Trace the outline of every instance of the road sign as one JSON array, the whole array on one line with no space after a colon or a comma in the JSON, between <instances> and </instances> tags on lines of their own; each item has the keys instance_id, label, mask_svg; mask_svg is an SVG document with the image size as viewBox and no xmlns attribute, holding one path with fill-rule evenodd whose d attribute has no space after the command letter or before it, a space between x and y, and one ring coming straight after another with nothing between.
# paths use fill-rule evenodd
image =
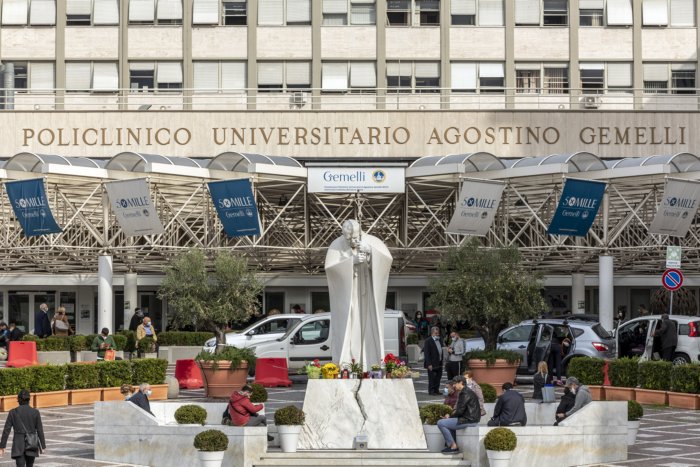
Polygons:
<instances>
[{"instance_id":1,"label":"road sign","mask_svg":"<svg viewBox=\"0 0 700 467\"><path fill-rule=\"evenodd\" d=\"M681 246L667 246L666 264L666 268L681 268Z\"/></svg>"},{"instance_id":2,"label":"road sign","mask_svg":"<svg viewBox=\"0 0 700 467\"><path fill-rule=\"evenodd\" d=\"M670 291L674 291L678 289L682 286L683 282L683 275L681 271L677 269L667 269L662 276L662 284L666 289Z\"/></svg>"}]
</instances>

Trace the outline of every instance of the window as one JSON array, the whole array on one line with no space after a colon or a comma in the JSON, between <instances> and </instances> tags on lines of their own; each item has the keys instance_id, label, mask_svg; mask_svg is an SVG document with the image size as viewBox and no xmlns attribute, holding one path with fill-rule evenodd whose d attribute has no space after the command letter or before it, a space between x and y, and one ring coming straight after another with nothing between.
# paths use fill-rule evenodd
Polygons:
<instances>
[{"instance_id":1,"label":"window","mask_svg":"<svg viewBox=\"0 0 700 467\"><path fill-rule=\"evenodd\" d=\"M154 89L163 90L176 90L182 88L182 64L179 62L164 62L132 62L129 64L130 72L130 89L133 91L139 91L147 92Z\"/></svg>"},{"instance_id":2,"label":"window","mask_svg":"<svg viewBox=\"0 0 700 467\"><path fill-rule=\"evenodd\" d=\"M92 91L107 92L115 92L119 89L118 68L116 62L66 62L66 90L69 92L88 92Z\"/></svg>"},{"instance_id":3,"label":"window","mask_svg":"<svg viewBox=\"0 0 700 467\"><path fill-rule=\"evenodd\" d=\"M440 22L440 0L387 0L387 26L439 26Z\"/></svg>"},{"instance_id":4,"label":"window","mask_svg":"<svg viewBox=\"0 0 700 467\"><path fill-rule=\"evenodd\" d=\"M67 26L115 25L119 24L119 11L118 0L67 0L66 9L66 22Z\"/></svg>"},{"instance_id":5,"label":"window","mask_svg":"<svg viewBox=\"0 0 700 467\"><path fill-rule=\"evenodd\" d=\"M330 320L319 320L303 325L293 338L294 344L299 345L321 344L327 340L328 338L330 326Z\"/></svg>"},{"instance_id":6,"label":"window","mask_svg":"<svg viewBox=\"0 0 700 467\"><path fill-rule=\"evenodd\" d=\"M500 338L500 342L506 343L515 342L527 342L529 339L532 331L533 325L529 324L522 325L518 325L513 328L509 330L504 331Z\"/></svg>"},{"instance_id":7,"label":"window","mask_svg":"<svg viewBox=\"0 0 700 467\"><path fill-rule=\"evenodd\" d=\"M394 89L398 92L414 92L418 93L439 92L440 88L440 62L387 62L387 85L390 89Z\"/></svg>"},{"instance_id":8,"label":"window","mask_svg":"<svg viewBox=\"0 0 700 467\"><path fill-rule=\"evenodd\" d=\"M26 90L28 86L28 62L14 62L14 88L17 90Z\"/></svg>"},{"instance_id":9,"label":"window","mask_svg":"<svg viewBox=\"0 0 700 467\"><path fill-rule=\"evenodd\" d=\"M297 89L309 89L311 86L311 63L307 61L291 61L287 62L258 62L258 90L261 92L282 92L286 90Z\"/></svg>"},{"instance_id":10,"label":"window","mask_svg":"<svg viewBox=\"0 0 700 467\"><path fill-rule=\"evenodd\" d=\"M464 92L495 93L503 93L504 87L504 67L503 63L497 62L453 62L451 65L451 75L452 81L451 86L453 91Z\"/></svg>"},{"instance_id":11,"label":"window","mask_svg":"<svg viewBox=\"0 0 700 467\"><path fill-rule=\"evenodd\" d=\"M693 0L644 0L642 6L642 18L644 26L654 26L691 27L695 26L695 8Z\"/></svg>"},{"instance_id":12,"label":"window","mask_svg":"<svg viewBox=\"0 0 700 467\"><path fill-rule=\"evenodd\" d=\"M56 25L56 5L55 0L4 0L2 6L2 25L6 26L10 26L14 25L23 26L29 25L34 26Z\"/></svg>"},{"instance_id":13,"label":"window","mask_svg":"<svg viewBox=\"0 0 700 467\"><path fill-rule=\"evenodd\" d=\"M568 69L566 65L562 66L550 66L544 65L544 76L542 93L551 94L567 94L569 91L569 80Z\"/></svg>"},{"instance_id":14,"label":"window","mask_svg":"<svg viewBox=\"0 0 700 467\"><path fill-rule=\"evenodd\" d=\"M194 81L194 86L195 92L212 91L228 93L235 92L245 92L246 86L246 62L220 61L193 61Z\"/></svg>"},{"instance_id":15,"label":"window","mask_svg":"<svg viewBox=\"0 0 700 467\"><path fill-rule=\"evenodd\" d=\"M182 24L182 0L129 0L129 24L166 24L164 25Z\"/></svg>"},{"instance_id":16,"label":"window","mask_svg":"<svg viewBox=\"0 0 700 467\"><path fill-rule=\"evenodd\" d=\"M193 25L215 25L238 26L243 26L247 25L247 0L193 0Z\"/></svg>"},{"instance_id":17,"label":"window","mask_svg":"<svg viewBox=\"0 0 700 467\"><path fill-rule=\"evenodd\" d=\"M580 18L580 26L604 26L604 0L579 0Z\"/></svg>"},{"instance_id":18,"label":"window","mask_svg":"<svg viewBox=\"0 0 700 467\"><path fill-rule=\"evenodd\" d=\"M331 26L334 25L372 25L376 24L376 5L375 0L323 0L323 25Z\"/></svg>"},{"instance_id":19,"label":"window","mask_svg":"<svg viewBox=\"0 0 700 467\"><path fill-rule=\"evenodd\" d=\"M650 94L665 94L669 93L676 94L695 94L695 81L696 69L695 64L691 63L670 64L664 63L643 64L644 82L644 92Z\"/></svg>"},{"instance_id":20,"label":"window","mask_svg":"<svg viewBox=\"0 0 700 467\"><path fill-rule=\"evenodd\" d=\"M515 21L516 25L555 26L564 26L568 25L568 0L515 0Z\"/></svg>"},{"instance_id":21,"label":"window","mask_svg":"<svg viewBox=\"0 0 700 467\"><path fill-rule=\"evenodd\" d=\"M519 67L516 64L516 93L539 93L541 88L540 83L540 79L541 71L539 65L535 68L525 67Z\"/></svg>"},{"instance_id":22,"label":"window","mask_svg":"<svg viewBox=\"0 0 700 467\"><path fill-rule=\"evenodd\" d=\"M222 4L222 25L231 25L242 26L247 25L247 1L228 1L224 0Z\"/></svg>"},{"instance_id":23,"label":"window","mask_svg":"<svg viewBox=\"0 0 700 467\"><path fill-rule=\"evenodd\" d=\"M345 92L349 91L364 92L375 92L376 88L376 63L372 62L324 62L322 65L322 92Z\"/></svg>"},{"instance_id":24,"label":"window","mask_svg":"<svg viewBox=\"0 0 700 467\"><path fill-rule=\"evenodd\" d=\"M632 89L632 64L628 62L618 63L617 61L605 64L601 63L584 63L580 64L580 69L581 83L584 93L601 93L607 90L613 92L630 92Z\"/></svg>"},{"instance_id":25,"label":"window","mask_svg":"<svg viewBox=\"0 0 700 467\"><path fill-rule=\"evenodd\" d=\"M472 25L489 26L503 26L504 22L503 6L504 8L503 0L452 0L451 5L451 21L452 25Z\"/></svg>"},{"instance_id":26,"label":"window","mask_svg":"<svg viewBox=\"0 0 700 467\"><path fill-rule=\"evenodd\" d=\"M607 26L629 26L633 24L632 0L606 0L606 14Z\"/></svg>"},{"instance_id":27,"label":"window","mask_svg":"<svg viewBox=\"0 0 700 467\"><path fill-rule=\"evenodd\" d=\"M20 91L53 91L55 87L55 75L53 62L12 62L14 66L15 80L14 85L16 90Z\"/></svg>"},{"instance_id":28,"label":"window","mask_svg":"<svg viewBox=\"0 0 700 467\"><path fill-rule=\"evenodd\" d=\"M259 0L258 25L307 25L311 24L311 0Z\"/></svg>"}]
</instances>

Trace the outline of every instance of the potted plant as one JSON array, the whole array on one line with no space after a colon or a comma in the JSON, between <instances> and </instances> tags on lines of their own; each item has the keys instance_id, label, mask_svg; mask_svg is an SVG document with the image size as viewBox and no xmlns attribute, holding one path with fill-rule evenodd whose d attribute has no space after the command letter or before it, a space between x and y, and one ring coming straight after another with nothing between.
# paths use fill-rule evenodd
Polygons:
<instances>
[{"instance_id":1,"label":"potted plant","mask_svg":"<svg viewBox=\"0 0 700 467\"><path fill-rule=\"evenodd\" d=\"M99 362L96 364L98 371L100 384L102 391L101 401L110 401L123 400L124 396L121 393L121 386L124 384L132 384L132 367L130 361L125 360L119 361L111 361Z\"/></svg>"},{"instance_id":2,"label":"potted plant","mask_svg":"<svg viewBox=\"0 0 700 467\"><path fill-rule=\"evenodd\" d=\"M700 393L700 365L696 364L684 364L682 365L676 365L672 368L671 375L671 389L673 392L668 392L668 402L669 406L678 408L695 409L700 408L700 400L697 395Z\"/></svg>"},{"instance_id":3,"label":"potted plant","mask_svg":"<svg viewBox=\"0 0 700 467\"><path fill-rule=\"evenodd\" d=\"M406 352L408 359L409 363L417 363L420 358L421 349L419 344L420 338L418 334L412 333L407 336L406 341L407 345L406 348Z\"/></svg>"},{"instance_id":4,"label":"potted plant","mask_svg":"<svg viewBox=\"0 0 700 467\"><path fill-rule=\"evenodd\" d=\"M492 385L500 395L501 391L502 384L509 381L514 383L517 370L522 359L522 355L514 351L504 350L477 350L466 353L463 359L465 367L471 370L476 381Z\"/></svg>"},{"instance_id":5,"label":"potted plant","mask_svg":"<svg viewBox=\"0 0 700 467\"><path fill-rule=\"evenodd\" d=\"M201 467L221 467L224 458L225 452L228 448L228 438L222 431L213 429L200 432L194 437L194 446L198 451Z\"/></svg>"},{"instance_id":6,"label":"potted plant","mask_svg":"<svg viewBox=\"0 0 700 467\"><path fill-rule=\"evenodd\" d=\"M68 405L69 395L69 391L64 390L65 382L65 365L29 366L29 371L31 378L31 383L29 387L33 397L33 406L37 408L64 406Z\"/></svg>"},{"instance_id":7,"label":"potted plant","mask_svg":"<svg viewBox=\"0 0 700 467\"><path fill-rule=\"evenodd\" d=\"M605 360L598 358L588 358L581 357L579 358L574 358L569 362L567 372L568 376L576 377L583 384L588 386L592 397L595 401L605 400L604 374Z\"/></svg>"},{"instance_id":8,"label":"potted plant","mask_svg":"<svg viewBox=\"0 0 700 467\"><path fill-rule=\"evenodd\" d=\"M245 383L245 376L254 363L254 352L248 349L236 349L225 355L221 354L227 350L225 332L230 323L244 323L259 312L258 296L262 293L262 284L248 267L246 260L229 252L221 252L214 258L211 272L208 268L207 259L201 250L192 249L176 257L166 269L166 275L159 290L159 297L167 300L169 305L174 311L171 322L175 327L191 325L196 322L199 329L214 332L216 339L216 346L213 356L207 352L200 353L197 359L202 369L206 396L211 397L227 397Z\"/></svg>"},{"instance_id":9,"label":"potted plant","mask_svg":"<svg viewBox=\"0 0 700 467\"><path fill-rule=\"evenodd\" d=\"M265 413L264 403L268 400L268 393L264 386L260 384L256 383L251 384L252 389L252 393L250 397L250 402L256 404L263 404L263 409L257 415L264 415Z\"/></svg>"},{"instance_id":10,"label":"potted plant","mask_svg":"<svg viewBox=\"0 0 700 467\"><path fill-rule=\"evenodd\" d=\"M286 406L279 409L275 412L274 419L278 432L280 440L280 444L282 451L287 453L296 452L298 439L300 433L305 420L305 415L302 410L295 406Z\"/></svg>"},{"instance_id":11,"label":"potted plant","mask_svg":"<svg viewBox=\"0 0 700 467\"><path fill-rule=\"evenodd\" d=\"M174 417L177 423L181 425L205 425L207 414L206 410L200 406L192 404L181 405L175 412Z\"/></svg>"},{"instance_id":12,"label":"potted plant","mask_svg":"<svg viewBox=\"0 0 700 467\"><path fill-rule=\"evenodd\" d=\"M643 415L643 407L638 402L629 400L628 403L628 430L627 445L630 446L635 444L637 434L640 424L640 420Z\"/></svg>"},{"instance_id":13,"label":"potted plant","mask_svg":"<svg viewBox=\"0 0 700 467\"><path fill-rule=\"evenodd\" d=\"M667 392L670 388L671 382L671 373L673 365L671 362L663 361L643 361L639 363L638 372L638 381L639 387L635 388L635 400L640 403L645 404L650 404L665 405L667 402Z\"/></svg>"},{"instance_id":14,"label":"potted plant","mask_svg":"<svg viewBox=\"0 0 700 467\"><path fill-rule=\"evenodd\" d=\"M444 404L429 404L419 408L419 412L425 435L428 450L431 452L439 452L445 447L445 441L443 435L437 427L437 422L446 415L450 415L453 409L449 406Z\"/></svg>"},{"instance_id":15,"label":"potted plant","mask_svg":"<svg viewBox=\"0 0 700 467\"><path fill-rule=\"evenodd\" d=\"M370 374L371 378L378 379L382 379L383 375L382 368L380 364L374 364L371 366L371 370Z\"/></svg>"},{"instance_id":16,"label":"potted plant","mask_svg":"<svg viewBox=\"0 0 700 467\"><path fill-rule=\"evenodd\" d=\"M494 387L487 383L479 383L485 403L492 403L496 402L497 398L497 393Z\"/></svg>"},{"instance_id":17,"label":"potted plant","mask_svg":"<svg viewBox=\"0 0 700 467\"><path fill-rule=\"evenodd\" d=\"M322 368L320 363L318 359L315 359L314 361L305 365L304 369L300 370L300 373L306 374L309 379L321 379Z\"/></svg>"},{"instance_id":18,"label":"potted plant","mask_svg":"<svg viewBox=\"0 0 700 467\"><path fill-rule=\"evenodd\" d=\"M517 438L514 432L507 428L499 427L491 430L487 433L484 439L484 444L489 462L489 466L494 467L508 467L512 454L517 445Z\"/></svg>"},{"instance_id":19,"label":"potted plant","mask_svg":"<svg viewBox=\"0 0 700 467\"><path fill-rule=\"evenodd\" d=\"M102 391L100 387L99 372L96 364L84 363L74 363L66 365L66 388L70 390L69 401L70 405L92 404L101 400L102 395Z\"/></svg>"},{"instance_id":20,"label":"potted plant","mask_svg":"<svg viewBox=\"0 0 700 467\"><path fill-rule=\"evenodd\" d=\"M634 388L637 386L638 379L639 363L639 358L625 358L614 360L608 362L608 372L611 385L605 388L606 401L625 401L634 400L635 394Z\"/></svg>"},{"instance_id":21,"label":"potted plant","mask_svg":"<svg viewBox=\"0 0 700 467\"><path fill-rule=\"evenodd\" d=\"M473 237L459 246L449 250L438 267L439 274L430 281L430 306L440 310L441 316L450 322L466 321L474 324L484 340L484 349L489 352L497 350L498 333L512 323L539 316L547 309L540 292L541 286L540 276L526 269L517 248L482 248L480 239ZM507 368L507 374L500 374L492 378L482 372L474 377L477 381L493 384L497 388L506 381L514 381L520 357L510 356L501 361L502 356L493 357L481 354L494 364L488 365L484 362L474 362L469 369L488 368L488 374L497 369Z\"/></svg>"}]
</instances>

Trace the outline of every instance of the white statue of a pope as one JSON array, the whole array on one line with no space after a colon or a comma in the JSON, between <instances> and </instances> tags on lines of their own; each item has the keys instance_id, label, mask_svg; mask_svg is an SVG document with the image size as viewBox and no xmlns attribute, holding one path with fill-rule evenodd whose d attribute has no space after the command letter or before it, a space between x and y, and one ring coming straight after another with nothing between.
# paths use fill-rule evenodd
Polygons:
<instances>
[{"instance_id":1,"label":"white statue of a pope","mask_svg":"<svg viewBox=\"0 0 700 467\"><path fill-rule=\"evenodd\" d=\"M331 312L331 326L330 333L332 340L331 351L333 361L340 364L349 363L353 360L360 363L366 372L373 364L381 363L384 356L384 313L387 288L392 259L390 252L381 240L371 235L362 233L358 222L354 220L346 220L342 226L343 235L332 242L327 251L325 267L329 289Z\"/></svg>"}]
</instances>

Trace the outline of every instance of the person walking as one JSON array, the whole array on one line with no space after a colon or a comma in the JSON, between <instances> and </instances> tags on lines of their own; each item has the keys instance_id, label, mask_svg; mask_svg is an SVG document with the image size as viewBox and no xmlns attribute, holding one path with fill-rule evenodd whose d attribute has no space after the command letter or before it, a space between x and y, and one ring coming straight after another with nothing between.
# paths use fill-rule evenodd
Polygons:
<instances>
[{"instance_id":1,"label":"person walking","mask_svg":"<svg viewBox=\"0 0 700 467\"><path fill-rule=\"evenodd\" d=\"M28 390L21 390L17 397L19 406L11 410L7 417L0 442L0 457L4 456L10 431L14 430L14 434L11 452L11 456L15 461L17 467L32 467L40 452L46 449L46 444L40 412L36 409L29 406L31 396ZM34 434L38 437L39 445L34 448L25 445L26 434Z\"/></svg>"},{"instance_id":2,"label":"person walking","mask_svg":"<svg viewBox=\"0 0 700 467\"><path fill-rule=\"evenodd\" d=\"M71 332L70 324L67 316L65 312L65 307L59 307L56 312L51 323L51 328L53 335L58 336L68 336Z\"/></svg>"},{"instance_id":3,"label":"person walking","mask_svg":"<svg viewBox=\"0 0 700 467\"><path fill-rule=\"evenodd\" d=\"M141 324L144 318L144 315L140 307L136 307L134 315L132 316L130 322L129 327L128 329L135 332L140 324Z\"/></svg>"},{"instance_id":4,"label":"person walking","mask_svg":"<svg viewBox=\"0 0 700 467\"><path fill-rule=\"evenodd\" d=\"M35 315L35 323L34 334L38 337L43 338L47 337L51 335L51 324L47 313L49 309L47 303L42 303L39 308Z\"/></svg>"},{"instance_id":5,"label":"person walking","mask_svg":"<svg viewBox=\"0 0 700 467\"><path fill-rule=\"evenodd\" d=\"M433 395L442 395L439 391L440 383L442 376L442 366L443 362L442 343L440 337L440 331L438 327L431 328L431 335L425 340L423 349L424 355L424 366L428 371L428 394Z\"/></svg>"},{"instance_id":6,"label":"person walking","mask_svg":"<svg viewBox=\"0 0 700 467\"><path fill-rule=\"evenodd\" d=\"M664 313L659 328L654 333L655 336L659 336L662 350L661 354L662 360L672 362L673 360L678 339L678 333L676 323L670 319L668 314Z\"/></svg>"},{"instance_id":7,"label":"person walking","mask_svg":"<svg viewBox=\"0 0 700 467\"><path fill-rule=\"evenodd\" d=\"M534 389L532 398L535 400L542 400L544 399L542 391L545 385L551 384L552 380L551 375L548 374L548 367L546 362L542 361L538 363L537 373L534 375L533 382Z\"/></svg>"},{"instance_id":8,"label":"person walking","mask_svg":"<svg viewBox=\"0 0 700 467\"><path fill-rule=\"evenodd\" d=\"M437 427L442 433L447 447L441 451L445 454L451 454L459 452L456 442L456 431L468 427L477 426L481 418L478 400L475 393L466 386L466 382L463 376L459 375L454 377L453 382L456 391L459 391L459 397L456 406L451 415L447 415L442 419L437 421Z\"/></svg>"},{"instance_id":9,"label":"person walking","mask_svg":"<svg viewBox=\"0 0 700 467\"><path fill-rule=\"evenodd\" d=\"M465 345L464 340L462 340L458 332L452 331L450 334L450 345L447 349L448 353L446 368L447 372L447 379L452 380L456 376L461 374L462 360L465 353Z\"/></svg>"},{"instance_id":10,"label":"person walking","mask_svg":"<svg viewBox=\"0 0 700 467\"><path fill-rule=\"evenodd\" d=\"M128 400L129 402L133 403L145 411L152 415L153 414L150 409L150 404L149 397L152 393L151 389L150 384L146 383L141 383L138 391L131 396Z\"/></svg>"}]
</instances>

